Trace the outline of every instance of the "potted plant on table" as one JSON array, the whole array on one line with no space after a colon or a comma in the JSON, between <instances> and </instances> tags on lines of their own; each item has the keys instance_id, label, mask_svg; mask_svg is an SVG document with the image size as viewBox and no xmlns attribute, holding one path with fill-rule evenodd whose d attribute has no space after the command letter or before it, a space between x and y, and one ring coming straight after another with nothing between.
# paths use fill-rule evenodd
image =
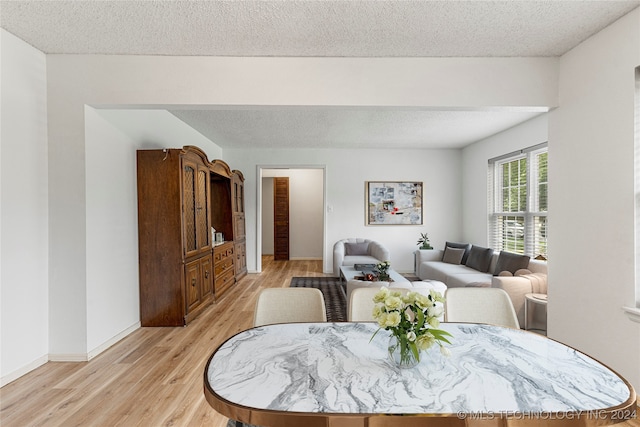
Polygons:
<instances>
[{"instance_id":1,"label":"potted plant on table","mask_svg":"<svg viewBox=\"0 0 640 427\"><path fill-rule=\"evenodd\" d=\"M389 271L390 267L390 261L386 260L381 262L376 265L375 270L376 275L378 280L381 281L390 281Z\"/></svg>"},{"instance_id":2,"label":"potted plant on table","mask_svg":"<svg viewBox=\"0 0 640 427\"><path fill-rule=\"evenodd\" d=\"M421 233L417 243L419 245L419 249L423 249L427 250L429 249L433 249L433 248L430 244L430 242L427 233Z\"/></svg>"}]
</instances>

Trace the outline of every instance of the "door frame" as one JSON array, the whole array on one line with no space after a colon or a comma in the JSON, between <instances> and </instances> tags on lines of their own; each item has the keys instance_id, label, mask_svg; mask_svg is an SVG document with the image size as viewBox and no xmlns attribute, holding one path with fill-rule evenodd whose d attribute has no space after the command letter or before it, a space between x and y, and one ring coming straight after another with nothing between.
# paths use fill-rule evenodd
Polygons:
<instances>
[{"instance_id":1,"label":"door frame","mask_svg":"<svg viewBox=\"0 0 640 427\"><path fill-rule=\"evenodd\" d=\"M279 164L275 165L256 165L256 244L255 248L256 264L256 273L262 272L262 181L264 169L321 169L323 174L322 184L323 182L323 245L323 271L328 271L328 261L326 257L327 221L327 169L326 165L290 164Z\"/></svg>"}]
</instances>

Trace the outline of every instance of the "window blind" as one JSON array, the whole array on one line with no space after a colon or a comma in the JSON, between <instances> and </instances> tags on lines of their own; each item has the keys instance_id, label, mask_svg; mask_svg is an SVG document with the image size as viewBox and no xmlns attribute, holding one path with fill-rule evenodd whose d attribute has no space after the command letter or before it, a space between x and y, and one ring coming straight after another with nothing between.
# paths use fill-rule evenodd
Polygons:
<instances>
[{"instance_id":1,"label":"window blind","mask_svg":"<svg viewBox=\"0 0 640 427\"><path fill-rule=\"evenodd\" d=\"M548 162L547 142L488 160L488 200L489 213L488 217L489 243L492 248L516 253L527 254L533 257L541 255L547 257L546 245L547 239L547 195L548 191L547 168Z\"/></svg>"}]
</instances>

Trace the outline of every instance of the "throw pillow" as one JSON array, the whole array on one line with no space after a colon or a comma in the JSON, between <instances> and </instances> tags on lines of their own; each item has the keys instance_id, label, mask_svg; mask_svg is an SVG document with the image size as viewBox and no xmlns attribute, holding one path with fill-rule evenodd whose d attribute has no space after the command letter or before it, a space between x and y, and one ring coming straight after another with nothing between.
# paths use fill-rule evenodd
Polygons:
<instances>
[{"instance_id":1,"label":"throw pillow","mask_svg":"<svg viewBox=\"0 0 640 427\"><path fill-rule=\"evenodd\" d=\"M483 272L488 272L490 267L492 255L493 255L493 249L476 246L472 245L465 265L478 271Z\"/></svg>"},{"instance_id":2,"label":"throw pillow","mask_svg":"<svg viewBox=\"0 0 640 427\"><path fill-rule=\"evenodd\" d=\"M458 265L462 263L461 262L465 252L465 250L461 248L459 249L450 247L446 247L444 253L442 261L446 263Z\"/></svg>"},{"instance_id":3,"label":"throw pillow","mask_svg":"<svg viewBox=\"0 0 640 427\"><path fill-rule=\"evenodd\" d=\"M526 269L529 264L530 257L526 255L522 255L508 252L505 251L501 251L499 256L497 262L494 275L496 275L503 271L507 271L513 274L517 271L521 269Z\"/></svg>"},{"instance_id":4,"label":"throw pillow","mask_svg":"<svg viewBox=\"0 0 640 427\"><path fill-rule=\"evenodd\" d=\"M347 242L346 244L345 242L345 254L348 255L368 255L368 252L369 242L355 243L351 243Z\"/></svg>"},{"instance_id":5,"label":"throw pillow","mask_svg":"<svg viewBox=\"0 0 640 427\"><path fill-rule=\"evenodd\" d=\"M445 247L449 247L459 249L464 249L465 252L461 261L461 264L466 264L466 262L468 258L469 252L471 248L471 244L465 243L446 242Z\"/></svg>"}]
</instances>

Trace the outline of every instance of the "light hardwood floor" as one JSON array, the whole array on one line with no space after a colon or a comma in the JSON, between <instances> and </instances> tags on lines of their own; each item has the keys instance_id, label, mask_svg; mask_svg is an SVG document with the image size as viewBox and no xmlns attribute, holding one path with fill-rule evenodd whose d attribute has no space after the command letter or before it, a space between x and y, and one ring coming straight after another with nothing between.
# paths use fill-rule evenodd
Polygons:
<instances>
[{"instance_id":1,"label":"light hardwood floor","mask_svg":"<svg viewBox=\"0 0 640 427\"><path fill-rule=\"evenodd\" d=\"M268 287L287 287L293 276L323 276L321 261L304 261L274 262L271 256L263 259L263 273L247 275L224 296L185 328L140 328L89 362L84 363L50 362L0 389L0 423L1 427L50 426L198 426L225 427L228 420L211 408L204 398L203 389L204 366L212 352L227 338L252 326L255 300L258 290Z\"/></svg>"},{"instance_id":2,"label":"light hardwood floor","mask_svg":"<svg viewBox=\"0 0 640 427\"><path fill-rule=\"evenodd\" d=\"M290 278L296 276L323 276L321 261L276 261L266 256L263 260L263 273L247 275L222 298L185 328L140 328L89 362L84 363L50 362L0 389L0 423L1 427L50 426L197 426L226 427L227 419L208 406L203 393L203 376L205 363L212 352L228 337L252 326L254 301L261 288L289 286ZM640 421L636 420L617 425L627 427L640 427Z\"/></svg>"}]
</instances>

